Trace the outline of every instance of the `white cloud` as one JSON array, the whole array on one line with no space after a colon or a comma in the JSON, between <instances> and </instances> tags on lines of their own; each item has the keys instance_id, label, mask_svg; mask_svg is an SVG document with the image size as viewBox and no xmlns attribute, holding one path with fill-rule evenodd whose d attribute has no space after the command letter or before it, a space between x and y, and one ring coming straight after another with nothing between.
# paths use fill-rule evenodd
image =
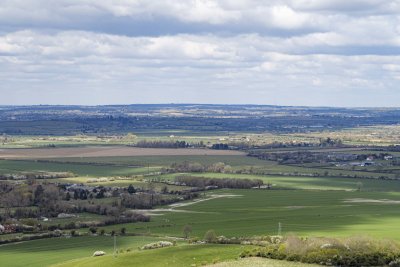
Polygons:
<instances>
[{"instance_id":1,"label":"white cloud","mask_svg":"<svg viewBox=\"0 0 400 267\"><path fill-rule=\"evenodd\" d=\"M287 6L273 6L271 9L270 13L272 25L277 26L275 27L289 29L303 28L304 26L307 22L309 18L308 15L296 12L294 10Z\"/></svg>"}]
</instances>

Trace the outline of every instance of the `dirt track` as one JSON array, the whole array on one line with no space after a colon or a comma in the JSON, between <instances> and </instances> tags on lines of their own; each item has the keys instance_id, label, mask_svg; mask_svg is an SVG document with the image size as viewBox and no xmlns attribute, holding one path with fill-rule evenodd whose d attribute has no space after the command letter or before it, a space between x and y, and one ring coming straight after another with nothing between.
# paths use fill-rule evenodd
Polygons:
<instances>
[{"instance_id":1,"label":"dirt track","mask_svg":"<svg viewBox=\"0 0 400 267\"><path fill-rule=\"evenodd\" d=\"M40 158L52 158L75 157L99 157L122 156L181 156L204 155L216 156L231 155L244 155L244 152L235 151L221 150L199 149L169 149L147 148L126 147L120 146L115 146L111 147L84 147L62 148L19 149L0 149L0 158L27 158L31 159Z\"/></svg>"}]
</instances>

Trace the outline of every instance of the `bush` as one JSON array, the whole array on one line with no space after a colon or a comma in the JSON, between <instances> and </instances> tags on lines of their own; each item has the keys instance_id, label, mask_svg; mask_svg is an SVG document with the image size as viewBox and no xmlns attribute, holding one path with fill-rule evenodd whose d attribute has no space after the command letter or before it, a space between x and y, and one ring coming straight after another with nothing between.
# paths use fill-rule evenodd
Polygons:
<instances>
[{"instance_id":1,"label":"bush","mask_svg":"<svg viewBox=\"0 0 400 267\"><path fill-rule=\"evenodd\" d=\"M190 225L185 225L183 228L182 233L183 231L184 238L187 238L185 239L189 238L189 237L192 232L192 226Z\"/></svg>"},{"instance_id":2,"label":"bush","mask_svg":"<svg viewBox=\"0 0 400 267\"><path fill-rule=\"evenodd\" d=\"M154 249L173 246L175 245L171 242L167 241L160 241L158 242L152 243L145 245L142 247L140 248L143 250Z\"/></svg>"},{"instance_id":3,"label":"bush","mask_svg":"<svg viewBox=\"0 0 400 267\"><path fill-rule=\"evenodd\" d=\"M91 227L90 226L89 231L91 234L95 234L97 232L97 228L93 227Z\"/></svg>"},{"instance_id":4,"label":"bush","mask_svg":"<svg viewBox=\"0 0 400 267\"><path fill-rule=\"evenodd\" d=\"M400 267L400 259L396 259L394 260L389 263L389 267Z\"/></svg>"},{"instance_id":5,"label":"bush","mask_svg":"<svg viewBox=\"0 0 400 267\"><path fill-rule=\"evenodd\" d=\"M250 251L246 250L239 256L244 257L261 257L292 261L300 261L306 263L314 263L322 265L335 266L391 266L395 267L400 266L400 245L392 241L384 241L363 237L354 237L343 240L328 238L301 238L294 236L278 239L274 237L270 237L270 242L265 246ZM266 238L255 238L247 242L252 244L256 242L265 242Z\"/></svg>"},{"instance_id":6,"label":"bush","mask_svg":"<svg viewBox=\"0 0 400 267\"><path fill-rule=\"evenodd\" d=\"M126 233L126 228L124 227L120 229L120 231L121 235L125 235Z\"/></svg>"},{"instance_id":7,"label":"bush","mask_svg":"<svg viewBox=\"0 0 400 267\"><path fill-rule=\"evenodd\" d=\"M215 243L217 240L217 236L214 230L208 230L205 235L204 237L204 241L208 243Z\"/></svg>"}]
</instances>

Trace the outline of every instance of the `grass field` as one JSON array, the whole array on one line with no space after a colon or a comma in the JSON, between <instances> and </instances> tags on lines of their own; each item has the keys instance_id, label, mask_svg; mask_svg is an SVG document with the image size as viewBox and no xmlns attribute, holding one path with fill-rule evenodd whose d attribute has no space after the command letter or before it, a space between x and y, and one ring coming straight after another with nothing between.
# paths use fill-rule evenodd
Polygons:
<instances>
[{"instance_id":1,"label":"grass field","mask_svg":"<svg viewBox=\"0 0 400 267\"><path fill-rule=\"evenodd\" d=\"M173 180L176 176L184 175L213 178L235 178L260 179L273 185L273 190L218 190L208 191L203 198L196 202L183 202L181 206L163 207L143 212L151 214L151 221L147 223L135 223L102 227L97 230L105 229L107 233L113 230L119 231L123 226L130 233L181 237L183 225L190 224L193 229L191 236L203 237L206 231L213 229L218 235L233 236L272 235L278 234L278 224L282 223L282 234L294 233L303 236L333 236L370 235L374 237L400 240L400 180L392 180L351 178L338 178L338 174L365 175L377 178L383 174L377 169L342 170L335 168L324 168L317 164L304 166L284 165L245 156L244 154L232 154L228 153L207 155L193 153L183 154L177 150L162 150L167 154L161 155L159 150L153 155L139 154L126 156L119 149L116 153L112 148L98 147L94 150L86 151L84 157L78 157L67 149L61 155L54 152L45 161L32 159L16 160L0 160L0 174L42 171L59 172L70 171L78 177L42 180L48 182L86 183L92 177L113 177L112 180L94 183L90 185L125 186L148 187L147 178ZM165 239L153 237L118 237L118 248L133 248L132 253L124 253L115 258L110 255L113 247L112 238L103 236L95 237L87 237L75 238L58 238L39 240L0 246L0 266L46 266L63 263L59 266L186 266L218 263L214 267L235 266L253 266L302 267L307 265L261 259L236 260L243 248L239 246L195 245L180 245L176 247L150 251L138 251L137 246ZM207 166L220 161L231 166L233 170L253 170L257 172L276 173L281 175L229 174L231 173L179 173L159 175L160 169L184 161L197 162ZM100 215L82 213L79 218L67 219L53 219L45 224L61 224L78 220L93 220L100 219ZM109 256L98 258L90 257L95 250L105 250ZM329 171L329 177L314 177L294 174L309 174L322 173ZM186 189L188 188L168 185L169 190ZM164 183L155 183L157 189L164 187ZM116 199L108 198L95 201L112 201ZM44 152L37 149L37 156L42 156ZM89 229L85 228L77 231L87 233ZM104 151L111 152L111 156L103 155ZM129 179L118 179L118 177L129 177Z\"/></svg>"},{"instance_id":2,"label":"grass field","mask_svg":"<svg viewBox=\"0 0 400 267\"><path fill-rule=\"evenodd\" d=\"M44 171L57 172L71 172L79 176L105 177L106 176L127 176L141 174L145 174L151 171L157 171L158 168L137 167L121 166L108 166L106 165L102 166L87 164L63 163L42 162L27 160L0 160L0 173L5 174L24 172Z\"/></svg>"},{"instance_id":3,"label":"grass field","mask_svg":"<svg viewBox=\"0 0 400 267\"><path fill-rule=\"evenodd\" d=\"M330 190L346 190L353 191L358 189L359 183L362 183L362 191L400 191L400 180L384 180L374 179L352 178L322 177L287 176L261 175L239 174L208 173L192 174L194 173L179 173L177 174L171 174L160 176L163 178L172 180L178 176L192 176L196 177L219 178L257 179L261 179L264 183L268 183L272 184L274 189L297 189Z\"/></svg>"},{"instance_id":4,"label":"grass field","mask_svg":"<svg viewBox=\"0 0 400 267\"><path fill-rule=\"evenodd\" d=\"M278 233L278 223L282 224L283 234L294 233L305 236L346 236L367 234L375 237L384 238L400 239L400 230L398 226L400 222L400 193L394 192L362 192L295 190L221 190L211 194L227 194L227 197L222 197L200 202L192 205L176 208L177 211L157 210L158 216L153 216L151 223L141 223L124 225L129 232L166 234L174 236L182 236L182 227L187 224L192 225L194 236L203 237L205 232L210 229L214 229L219 235L234 236L271 235ZM108 231L116 227L111 226L106 228Z\"/></svg>"},{"instance_id":5,"label":"grass field","mask_svg":"<svg viewBox=\"0 0 400 267\"><path fill-rule=\"evenodd\" d=\"M271 164L271 162L263 161L253 157L248 157L242 154L243 155L210 155L206 156L200 155L189 155L181 156L183 155L158 156L154 156L110 157L96 157L78 158L74 157L70 158L55 158L51 160L58 162L70 162L91 163L110 164L108 163L124 165L143 166L169 166L174 163L181 163L186 161L191 162L195 162L200 163L206 165L210 165L216 162L222 162L226 164L234 167L249 166L266 166Z\"/></svg>"},{"instance_id":6,"label":"grass field","mask_svg":"<svg viewBox=\"0 0 400 267\"><path fill-rule=\"evenodd\" d=\"M62 267L68 267L72 266L77 267L114 267L127 266L156 267L170 266L179 267L196 266L200 266L217 262L235 259L239 256L240 252L244 250L244 247L239 245L185 245L187 246L182 246L137 252L124 254L120 255L116 258L109 256L98 258L88 258L69 262L55 266Z\"/></svg>"},{"instance_id":7,"label":"grass field","mask_svg":"<svg viewBox=\"0 0 400 267\"><path fill-rule=\"evenodd\" d=\"M53 238L19 243L0 246L0 266L15 267L23 266L39 267L48 266L57 263L83 257L91 257L95 250L100 250L104 251L108 254L112 254L113 250L113 238L109 236L104 236L90 237L61 238ZM142 245L160 240L159 238L147 237L118 237L117 243L119 249L124 248L131 248L135 250Z\"/></svg>"},{"instance_id":8,"label":"grass field","mask_svg":"<svg viewBox=\"0 0 400 267\"><path fill-rule=\"evenodd\" d=\"M64 263L52 265L53 267L86 266L111 266L109 267L118 266L172 266L177 267L182 266L198 266L209 265L215 267L223 267L227 266L240 267L256 267L260 266L279 267L312 267L318 265L313 265L283 261L259 258L237 259L239 254L246 247L237 245L185 245L176 247L146 251L137 251L121 254L116 257L110 255L99 258L87 257L69 261L68 260ZM67 245L61 251L53 251L53 255L57 255L61 259L61 254L71 252ZM38 261L38 265L33 264L28 266L41 266L48 265L50 261ZM141 245L141 241L134 244ZM20 266L12 264L8 266Z\"/></svg>"}]
</instances>

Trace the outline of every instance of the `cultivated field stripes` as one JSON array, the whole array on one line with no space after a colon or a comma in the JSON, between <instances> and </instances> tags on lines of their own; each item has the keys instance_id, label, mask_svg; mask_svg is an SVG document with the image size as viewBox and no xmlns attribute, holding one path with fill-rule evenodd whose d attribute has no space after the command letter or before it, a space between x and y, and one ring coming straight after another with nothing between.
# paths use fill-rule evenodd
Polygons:
<instances>
[{"instance_id":1,"label":"cultivated field stripes","mask_svg":"<svg viewBox=\"0 0 400 267\"><path fill-rule=\"evenodd\" d=\"M221 155L219 156L228 155L244 155L244 153L239 151L225 150L195 149L191 149L145 148L130 147L126 146L115 147L103 147L97 146L95 147L77 147L59 148L47 149L43 148L27 149L0 149L0 158L7 158L11 159L18 158L30 159L49 158L84 157L101 157L134 156L189 156L194 155L211 156Z\"/></svg>"}]
</instances>

